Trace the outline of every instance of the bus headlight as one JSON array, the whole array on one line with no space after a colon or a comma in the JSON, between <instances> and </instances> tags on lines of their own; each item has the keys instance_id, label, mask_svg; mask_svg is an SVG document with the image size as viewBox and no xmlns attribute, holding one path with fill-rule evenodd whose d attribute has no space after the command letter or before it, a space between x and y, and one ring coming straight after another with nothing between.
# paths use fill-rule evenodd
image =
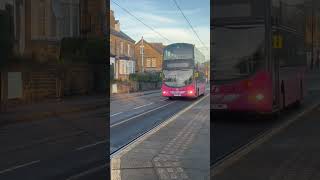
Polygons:
<instances>
[{"instance_id":1,"label":"bus headlight","mask_svg":"<svg viewBox=\"0 0 320 180\"><path fill-rule=\"evenodd\" d=\"M189 90L188 93L189 94L193 94L194 93L193 90Z\"/></svg>"},{"instance_id":2,"label":"bus headlight","mask_svg":"<svg viewBox=\"0 0 320 180\"><path fill-rule=\"evenodd\" d=\"M264 99L264 95L262 94L257 94L256 97L257 100L260 101Z\"/></svg>"}]
</instances>

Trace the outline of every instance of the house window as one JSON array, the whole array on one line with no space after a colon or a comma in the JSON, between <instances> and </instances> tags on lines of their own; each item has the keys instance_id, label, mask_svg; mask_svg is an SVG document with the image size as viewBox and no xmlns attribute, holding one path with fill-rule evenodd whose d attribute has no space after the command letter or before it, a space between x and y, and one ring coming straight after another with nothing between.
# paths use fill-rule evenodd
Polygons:
<instances>
[{"instance_id":1,"label":"house window","mask_svg":"<svg viewBox=\"0 0 320 180\"><path fill-rule=\"evenodd\" d=\"M127 67L127 75L129 75L133 73L134 73L134 61L128 61L127 64L128 64Z\"/></svg>"},{"instance_id":2,"label":"house window","mask_svg":"<svg viewBox=\"0 0 320 180\"><path fill-rule=\"evenodd\" d=\"M119 61L119 74L123 74L123 65L122 61Z\"/></svg>"},{"instance_id":3,"label":"house window","mask_svg":"<svg viewBox=\"0 0 320 180\"><path fill-rule=\"evenodd\" d=\"M123 42L121 40L120 45L120 54L123 55Z\"/></svg>"},{"instance_id":4,"label":"house window","mask_svg":"<svg viewBox=\"0 0 320 180\"><path fill-rule=\"evenodd\" d=\"M151 58L147 58L146 61L146 67L149 68L151 67Z\"/></svg>"},{"instance_id":5,"label":"house window","mask_svg":"<svg viewBox=\"0 0 320 180\"><path fill-rule=\"evenodd\" d=\"M39 17L38 15L39 21L38 19L39 25L38 24L39 29L38 30L39 34L37 34L41 37L44 37L46 34L46 26L45 28L46 22L46 9L45 2L42 0L40 0L39 5Z\"/></svg>"},{"instance_id":6,"label":"house window","mask_svg":"<svg viewBox=\"0 0 320 180\"><path fill-rule=\"evenodd\" d=\"M152 67L155 68L156 66L156 58L152 58Z\"/></svg>"},{"instance_id":7,"label":"house window","mask_svg":"<svg viewBox=\"0 0 320 180\"><path fill-rule=\"evenodd\" d=\"M130 58L131 57L130 50L130 44L128 44L128 50L127 54Z\"/></svg>"}]
</instances>

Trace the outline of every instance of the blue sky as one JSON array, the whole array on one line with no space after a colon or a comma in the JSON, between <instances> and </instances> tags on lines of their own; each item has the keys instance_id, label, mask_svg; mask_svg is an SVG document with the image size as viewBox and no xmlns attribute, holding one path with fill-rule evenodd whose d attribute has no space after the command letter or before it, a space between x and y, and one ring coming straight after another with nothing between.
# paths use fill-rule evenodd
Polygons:
<instances>
[{"instance_id":1,"label":"blue sky","mask_svg":"<svg viewBox=\"0 0 320 180\"><path fill-rule=\"evenodd\" d=\"M182 10L190 21L200 38L207 48L203 47L203 46L192 31L180 12L177 8L172 0L110 0L110 5L115 14L116 19L120 21L120 29L136 41L140 40L142 36L149 42L160 42L167 44L178 42L183 42L195 44L208 60L210 56L210 0L176 0ZM112 2L114 1L124 8L125 8L164 36L172 42L169 42L151 30L135 19Z\"/></svg>"}]
</instances>

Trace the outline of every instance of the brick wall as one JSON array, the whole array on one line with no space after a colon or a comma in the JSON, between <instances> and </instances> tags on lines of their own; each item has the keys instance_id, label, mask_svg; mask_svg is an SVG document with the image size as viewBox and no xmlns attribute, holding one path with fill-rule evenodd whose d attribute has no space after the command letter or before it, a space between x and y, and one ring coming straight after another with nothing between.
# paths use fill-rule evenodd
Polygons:
<instances>
[{"instance_id":1,"label":"brick wall","mask_svg":"<svg viewBox=\"0 0 320 180\"><path fill-rule=\"evenodd\" d=\"M107 88L106 86L107 80L106 74L106 70L103 65L97 65L81 64L70 64L63 67L53 64L31 64L27 65L23 64L10 64L6 69L10 72L22 72L23 90L23 97L20 99L11 100L11 104L19 103L23 102L26 103L30 103L47 99L56 98L57 86L58 69L62 70L65 74L64 83L64 95L67 96L82 95L86 95L96 93L105 93Z\"/></svg>"},{"instance_id":2,"label":"brick wall","mask_svg":"<svg viewBox=\"0 0 320 180\"><path fill-rule=\"evenodd\" d=\"M161 51L161 53L157 51L154 47L145 41L144 42L144 70L147 71L160 71L162 70L162 66L163 56ZM142 43L140 40L135 46L135 51L136 67L136 71L141 72L142 72L142 57L140 53L140 47ZM148 67L148 61L147 63L148 58L150 59L155 58L156 63L155 66L156 67Z\"/></svg>"}]
</instances>

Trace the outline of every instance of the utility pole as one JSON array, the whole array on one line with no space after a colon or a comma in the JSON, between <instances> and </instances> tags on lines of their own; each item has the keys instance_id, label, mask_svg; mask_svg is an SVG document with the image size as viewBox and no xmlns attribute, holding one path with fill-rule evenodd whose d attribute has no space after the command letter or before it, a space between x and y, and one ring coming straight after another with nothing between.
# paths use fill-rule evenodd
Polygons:
<instances>
[{"instance_id":1,"label":"utility pole","mask_svg":"<svg viewBox=\"0 0 320 180\"><path fill-rule=\"evenodd\" d=\"M143 35L142 38L142 43L140 47L140 54L141 52L142 62L141 60L142 64L142 73L144 73L144 48L143 39Z\"/></svg>"},{"instance_id":2,"label":"utility pole","mask_svg":"<svg viewBox=\"0 0 320 180\"><path fill-rule=\"evenodd\" d=\"M311 14L312 18L312 22L311 27L312 25L311 33L312 43L311 48L312 46L311 57L311 70L313 70L314 62L314 26L315 28L314 23L314 0L311 1L312 5L311 4L312 12L312 16Z\"/></svg>"}]
</instances>

